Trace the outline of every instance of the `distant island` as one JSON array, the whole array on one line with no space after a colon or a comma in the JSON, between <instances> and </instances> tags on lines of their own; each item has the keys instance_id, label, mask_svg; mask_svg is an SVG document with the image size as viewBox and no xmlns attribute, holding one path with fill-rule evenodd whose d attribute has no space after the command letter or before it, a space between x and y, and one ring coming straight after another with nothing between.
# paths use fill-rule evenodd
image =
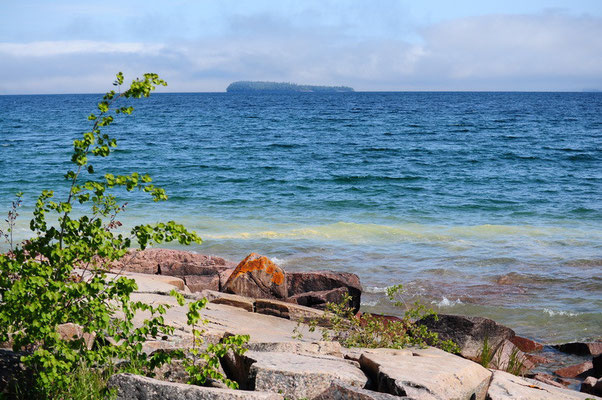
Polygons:
<instances>
[{"instance_id":1,"label":"distant island","mask_svg":"<svg viewBox=\"0 0 602 400\"><path fill-rule=\"evenodd\" d=\"M343 86L327 86L305 85L299 85L294 83L258 81L237 81L229 85L225 91L234 93L243 92L257 92L280 93L296 93L300 92L331 93L354 92L354 88Z\"/></svg>"}]
</instances>

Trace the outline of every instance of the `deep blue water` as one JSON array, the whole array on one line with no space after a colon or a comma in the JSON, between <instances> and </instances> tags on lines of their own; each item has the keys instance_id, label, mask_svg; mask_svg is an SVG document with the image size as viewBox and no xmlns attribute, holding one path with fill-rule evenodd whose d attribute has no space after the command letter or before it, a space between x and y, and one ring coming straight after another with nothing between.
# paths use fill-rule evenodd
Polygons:
<instances>
[{"instance_id":1,"label":"deep blue water","mask_svg":"<svg viewBox=\"0 0 602 400\"><path fill-rule=\"evenodd\" d=\"M393 313L382 297L386 285L405 283L409 299L417 297L443 311L493 317L515 328L519 333L549 341L602 337L602 93L375 93L256 95L218 93L214 94L158 94L134 104L136 111L110 128L120 142L108 169L119 172L146 171L167 190L171 200L157 206L139 194L122 196L129 206L122 222L129 226L139 221L178 220L197 230L206 242L193 250L239 260L252 250L275 258L286 269L332 269L359 273L365 287L364 308ZM25 237L28 213L40 190L64 185L62 177L69 165L71 142L90 126L86 119L100 95L52 95L48 96L0 96L0 212L5 213L15 192L22 190L27 194L19 234Z\"/></svg>"}]
</instances>

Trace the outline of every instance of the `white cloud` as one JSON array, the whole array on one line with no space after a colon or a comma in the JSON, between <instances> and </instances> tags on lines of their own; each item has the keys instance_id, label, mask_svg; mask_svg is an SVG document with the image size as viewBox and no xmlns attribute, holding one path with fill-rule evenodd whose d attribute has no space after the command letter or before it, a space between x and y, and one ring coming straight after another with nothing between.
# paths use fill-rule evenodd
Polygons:
<instances>
[{"instance_id":1,"label":"white cloud","mask_svg":"<svg viewBox=\"0 0 602 400\"><path fill-rule=\"evenodd\" d=\"M75 54L104 53L125 53L148 54L159 55L165 46L156 44L134 43L114 43L97 41L81 40L73 40L71 41L39 41L27 43L0 43L0 55L19 57L46 57Z\"/></svg>"},{"instance_id":2,"label":"white cloud","mask_svg":"<svg viewBox=\"0 0 602 400\"><path fill-rule=\"evenodd\" d=\"M404 41L399 34L388 37L362 37L328 26L295 26L268 16L237 17L230 22L236 28L218 37L158 44L85 41L67 41L20 43L0 43L0 75L11 78L0 81L0 93L103 91L115 72L121 70L137 75L150 71L157 72L169 82L171 91L223 91L230 81L242 79L289 81L304 83L350 85L359 90L579 90L583 88L602 88L602 27L602 18L553 13L543 13L536 15L491 15L450 20L425 27L417 32L421 40Z\"/></svg>"}]
</instances>

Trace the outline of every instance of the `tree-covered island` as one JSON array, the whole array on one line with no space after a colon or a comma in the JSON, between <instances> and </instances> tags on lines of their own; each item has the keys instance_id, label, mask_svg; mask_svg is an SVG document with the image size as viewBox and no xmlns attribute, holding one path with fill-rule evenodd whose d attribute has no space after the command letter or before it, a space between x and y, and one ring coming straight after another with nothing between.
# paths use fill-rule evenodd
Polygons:
<instances>
[{"instance_id":1,"label":"tree-covered island","mask_svg":"<svg viewBox=\"0 0 602 400\"><path fill-rule=\"evenodd\" d=\"M226 91L231 93L250 92L286 93L308 92L327 93L354 92L354 88L343 86L327 86L305 85L300 85L292 83L280 82L254 81L238 81L232 83L227 87Z\"/></svg>"}]
</instances>

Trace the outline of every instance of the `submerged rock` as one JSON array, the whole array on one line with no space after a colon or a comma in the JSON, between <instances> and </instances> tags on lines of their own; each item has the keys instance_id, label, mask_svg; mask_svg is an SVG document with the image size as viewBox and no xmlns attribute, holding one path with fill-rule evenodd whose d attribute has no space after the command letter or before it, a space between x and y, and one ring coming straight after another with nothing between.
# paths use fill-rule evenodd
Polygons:
<instances>
[{"instance_id":1,"label":"submerged rock","mask_svg":"<svg viewBox=\"0 0 602 400\"><path fill-rule=\"evenodd\" d=\"M255 253L252 253L237 265L236 269L231 274L224 287L224 291L230 293L260 299L283 299L287 297L287 292L286 279L283 270L266 257Z\"/></svg>"},{"instance_id":2,"label":"submerged rock","mask_svg":"<svg viewBox=\"0 0 602 400\"><path fill-rule=\"evenodd\" d=\"M593 365L591 361L587 361L582 363L565 367L554 371L555 374L561 377L566 378L576 378L583 375L587 376L590 375L590 372L593 372Z\"/></svg>"}]
</instances>

